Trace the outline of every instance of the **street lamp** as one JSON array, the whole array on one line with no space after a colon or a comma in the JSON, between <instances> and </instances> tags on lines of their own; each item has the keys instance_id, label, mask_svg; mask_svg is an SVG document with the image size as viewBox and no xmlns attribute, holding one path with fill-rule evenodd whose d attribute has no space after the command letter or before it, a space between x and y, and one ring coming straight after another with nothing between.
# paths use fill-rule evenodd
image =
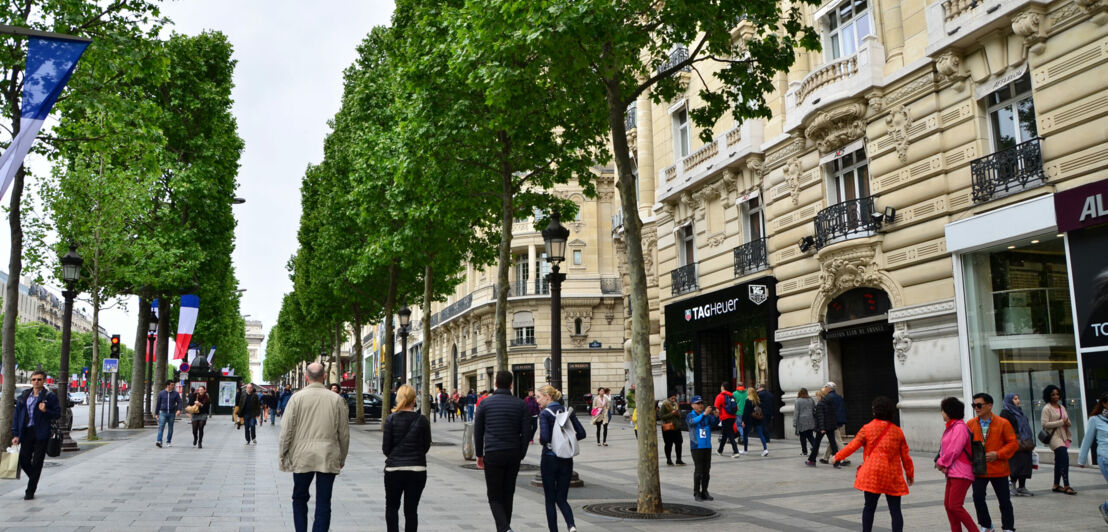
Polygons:
<instances>
[{"instance_id":1,"label":"street lamp","mask_svg":"<svg viewBox=\"0 0 1108 532\"><path fill-rule=\"evenodd\" d=\"M152 412L152 390L154 358L154 349L156 342L156 337L158 322L151 311L148 327L148 331L146 349L146 379L144 385L144 426L156 426L157 421Z\"/></svg>"},{"instance_id":2,"label":"street lamp","mask_svg":"<svg viewBox=\"0 0 1108 532\"><path fill-rule=\"evenodd\" d=\"M555 389L562 390L561 329L561 284L566 278L565 274L559 272L559 264L565 260L566 245L570 231L560 223L560 213L555 210L548 225L542 232L546 248L547 260L551 265L551 272L545 277L551 288L551 356L552 360L551 383Z\"/></svg>"},{"instance_id":3,"label":"street lamp","mask_svg":"<svg viewBox=\"0 0 1108 532\"><path fill-rule=\"evenodd\" d=\"M68 451L79 451L78 445L70 438L70 429L72 425L72 412L69 406L68 388L70 375L69 370L72 317L74 300L77 295L76 284L80 277L83 259L77 252L75 244L70 244L68 252L60 258L62 269L62 277L67 289L62 291L64 302L64 309L61 351L60 355L59 368L60 379L58 385L60 396L63 400L66 407L62 427L63 436L62 449Z\"/></svg>"},{"instance_id":4,"label":"street lamp","mask_svg":"<svg viewBox=\"0 0 1108 532\"><path fill-rule=\"evenodd\" d=\"M402 351L400 361L399 379L396 380L397 384L402 384L404 381L404 377L406 365L407 349L407 338L409 334L409 329L412 311L406 305L398 312L399 324L399 333L402 343Z\"/></svg>"}]
</instances>

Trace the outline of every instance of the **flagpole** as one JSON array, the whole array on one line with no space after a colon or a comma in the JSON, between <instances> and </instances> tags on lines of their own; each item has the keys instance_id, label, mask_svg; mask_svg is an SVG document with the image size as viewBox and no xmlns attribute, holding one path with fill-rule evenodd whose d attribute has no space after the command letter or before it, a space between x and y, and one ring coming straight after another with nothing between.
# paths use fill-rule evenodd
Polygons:
<instances>
[{"instance_id":1,"label":"flagpole","mask_svg":"<svg viewBox=\"0 0 1108 532\"><path fill-rule=\"evenodd\" d=\"M92 39L65 34L43 31L17 26L13 26L4 24L0 24L0 34L5 34L26 36L68 40L82 42L92 42Z\"/></svg>"}]
</instances>

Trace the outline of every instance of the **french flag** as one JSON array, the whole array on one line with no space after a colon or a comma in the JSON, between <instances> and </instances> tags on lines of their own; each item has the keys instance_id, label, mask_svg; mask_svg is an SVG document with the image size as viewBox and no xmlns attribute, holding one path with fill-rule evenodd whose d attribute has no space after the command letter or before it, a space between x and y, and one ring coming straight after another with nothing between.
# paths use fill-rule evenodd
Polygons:
<instances>
[{"instance_id":1,"label":"french flag","mask_svg":"<svg viewBox=\"0 0 1108 532\"><path fill-rule=\"evenodd\" d=\"M65 86L82 54L89 45L89 41L41 37L29 38L20 117L20 131L12 140L9 147L0 158L0 196L5 194L42 126Z\"/></svg>"},{"instance_id":2,"label":"french flag","mask_svg":"<svg viewBox=\"0 0 1108 532\"><path fill-rule=\"evenodd\" d=\"M175 339L175 350L173 360L181 360L185 359L189 348L197 320L199 300L198 296L189 294L181 296L179 319L178 320L178 330Z\"/></svg>"}]
</instances>

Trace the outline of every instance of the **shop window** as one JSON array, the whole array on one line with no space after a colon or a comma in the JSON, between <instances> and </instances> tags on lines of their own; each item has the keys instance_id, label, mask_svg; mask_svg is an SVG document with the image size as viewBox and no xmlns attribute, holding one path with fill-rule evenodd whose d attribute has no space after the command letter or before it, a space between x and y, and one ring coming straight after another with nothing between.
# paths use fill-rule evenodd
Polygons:
<instances>
[{"instance_id":1,"label":"shop window","mask_svg":"<svg viewBox=\"0 0 1108 532\"><path fill-rule=\"evenodd\" d=\"M828 60L832 61L853 55L861 45L864 38L872 33L872 21L867 0L847 0L840 4L825 17L824 49L828 55Z\"/></svg>"},{"instance_id":2,"label":"shop window","mask_svg":"<svg viewBox=\"0 0 1108 532\"><path fill-rule=\"evenodd\" d=\"M989 119L992 146L994 151L1001 151L1038 137L1030 76L1028 72L1020 78L992 93L987 98L987 111Z\"/></svg>"},{"instance_id":3,"label":"shop window","mask_svg":"<svg viewBox=\"0 0 1108 532\"><path fill-rule=\"evenodd\" d=\"M677 231L678 259L680 266L685 266L695 263L695 238L692 224L690 223Z\"/></svg>"},{"instance_id":4,"label":"shop window","mask_svg":"<svg viewBox=\"0 0 1108 532\"><path fill-rule=\"evenodd\" d=\"M688 156L690 153L691 144L689 118L687 105L683 105L672 113L675 159L680 160Z\"/></svg>"},{"instance_id":5,"label":"shop window","mask_svg":"<svg viewBox=\"0 0 1108 532\"><path fill-rule=\"evenodd\" d=\"M1078 372L1066 256L1063 239L1052 233L1000 245L993 248L963 255L962 264L966 326L969 344L971 379L974 392L988 392L999 403L1006 393L1017 393L1021 399L1021 407L1031 423L1033 432L1038 432L1042 407L1041 392L1049 383L1059 386L1064 392L1070 419L1082 419L1083 410L1080 400L1080 376ZM1083 433L1082 423L1073 423L1074 441L1079 441Z\"/></svg>"}]
</instances>

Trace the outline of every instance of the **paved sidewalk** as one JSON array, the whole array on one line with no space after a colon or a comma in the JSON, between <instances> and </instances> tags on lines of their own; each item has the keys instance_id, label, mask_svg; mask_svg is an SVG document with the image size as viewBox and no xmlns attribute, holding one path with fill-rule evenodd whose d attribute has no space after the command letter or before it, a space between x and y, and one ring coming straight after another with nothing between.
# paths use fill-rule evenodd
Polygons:
<instances>
[{"instance_id":1,"label":"paved sidewalk","mask_svg":"<svg viewBox=\"0 0 1108 532\"><path fill-rule=\"evenodd\" d=\"M77 455L48 460L35 501L22 501L24 481L0 481L0 530L105 531L233 531L292 530L291 475L276 470L276 439L280 425L259 427L257 446L245 446L242 432L236 430L225 415L209 422L204 450L192 448L190 427L183 418L177 422L173 448L159 449L153 445L155 430L109 431L111 442L88 444ZM796 443L773 441L768 458L755 453L738 459L713 455L711 492L717 500L703 504L720 511L720 517L706 521L675 523L623 521L585 515L580 506L591 502L634 500L636 459L633 432L619 419L613 421L608 447L597 447L591 431L575 466L587 487L570 491L579 530L718 531L728 527L756 531L859 531L862 497L852 486L854 469L805 468ZM461 446L433 446L429 453L429 481L420 505L421 529L431 531L486 531L492 528L481 472L462 468ZM351 455L334 488L332 530L383 530L382 457L377 423L352 427ZM1051 466L1046 466L1030 481L1036 497L1014 499L1018 530L1027 531L1106 529L1095 507L1108 496L1108 488L1097 470L1073 468L1070 475L1078 496L1049 493ZM907 531L948 531L942 500L944 480L931 466L931 455L916 454L917 482L903 503ZM518 532L546 530L542 491L529 485L533 473L520 473L513 525ZM662 458L661 476L664 501L691 504L691 467L666 467ZM462 424L433 423L435 441L460 444ZM877 513L876 530L889 531L889 516L882 506ZM525 463L538 464L537 445L530 450ZM995 500L989 499L995 519L1000 522Z\"/></svg>"}]
</instances>

